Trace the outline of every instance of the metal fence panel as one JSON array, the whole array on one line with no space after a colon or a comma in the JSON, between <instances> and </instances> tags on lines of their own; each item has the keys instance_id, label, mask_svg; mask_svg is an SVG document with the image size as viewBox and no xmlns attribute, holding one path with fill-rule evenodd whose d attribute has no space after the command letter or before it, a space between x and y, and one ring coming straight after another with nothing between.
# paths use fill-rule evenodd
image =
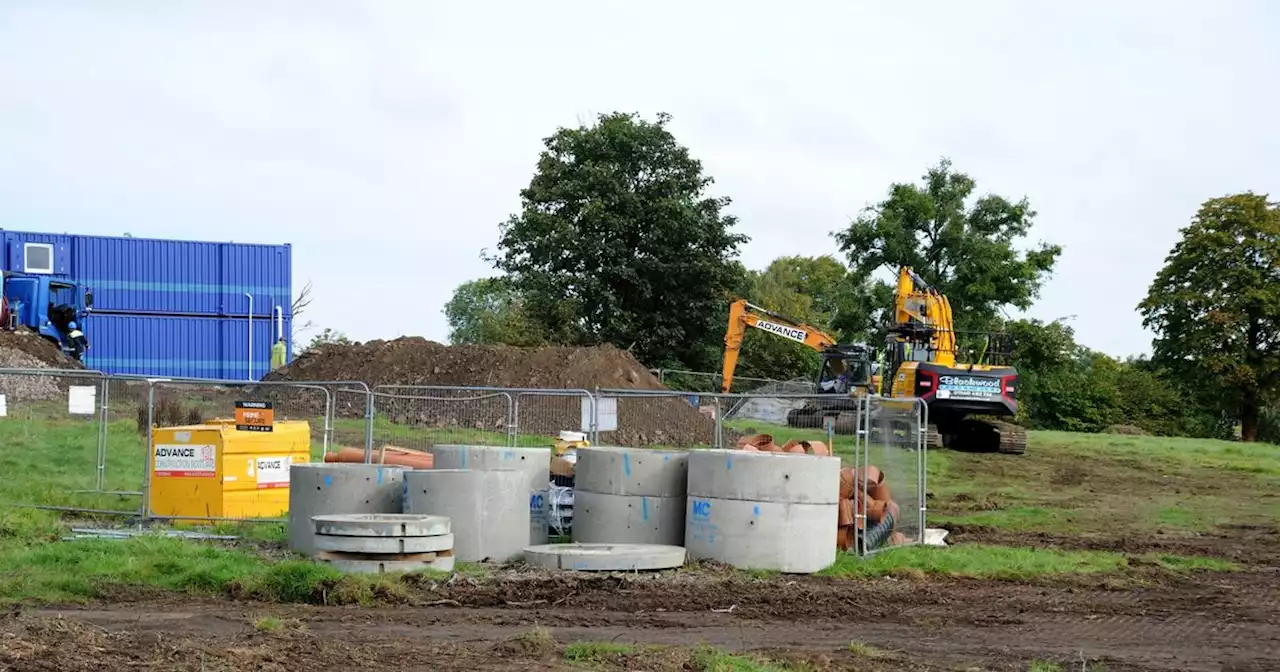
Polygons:
<instances>
[{"instance_id":1,"label":"metal fence panel","mask_svg":"<svg viewBox=\"0 0 1280 672\"><path fill-rule=\"evenodd\" d=\"M0 467L7 475L0 483L0 502L11 505L102 513L138 515L142 473L135 467L144 451L135 427L129 427L129 415L122 420L113 412L109 396L113 389L104 375L97 371L41 369L0 369L0 446Z\"/></svg>"},{"instance_id":2,"label":"metal fence panel","mask_svg":"<svg viewBox=\"0 0 1280 672\"><path fill-rule=\"evenodd\" d=\"M879 522L871 520L868 511L875 504L870 502L858 511L859 530L856 549L860 555L867 556L893 547L923 543L926 521L927 407L922 399L870 396L859 399L860 420L854 463L861 477L860 491L874 495L887 490L890 503Z\"/></svg>"},{"instance_id":3,"label":"metal fence panel","mask_svg":"<svg viewBox=\"0 0 1280 672\"><path fill-rule=\"evenodd\" d=\"M515 399L512 445L530 447L549 446L563 431L585 433L590 440L596 436L594 424L599 417L595 396L585 389L542 390L522 389L512 391Z\"/></svg>"},{"instance_id":4,"label":"metal fence panel","mask_svg":"<svg viewBox=\"0 0 1280 672\"><path fill-rule=\"evenodd\" d=\"M667 391L621 390L597 390L594 395L596 411L594 442L598 444L634 447L679 448L707 448L718 446L720 430L717 395Z\"/></svg>"},{"instance_id":5,"label":"metal fence panel","mask_svg":"<svg viewBox=\"0 0 1280 672\"><path fill-rule=\"evenodd\" d=\"M504 391L435 386L377 386L373 393L375 414L373 440L374 453L381 446L392 445L426 452L434 445L464 444L469 445L509 445L513 431L512 424L514 402L512 394Z\"/></svg>"}]
</instances>

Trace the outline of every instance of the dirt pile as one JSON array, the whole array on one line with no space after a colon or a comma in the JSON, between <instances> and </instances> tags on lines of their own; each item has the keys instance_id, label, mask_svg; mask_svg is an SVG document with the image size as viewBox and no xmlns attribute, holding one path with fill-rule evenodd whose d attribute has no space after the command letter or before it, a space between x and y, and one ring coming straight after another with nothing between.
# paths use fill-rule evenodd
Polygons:
<instances>
[{"instance_id":1,"label":"dirt pile","mask_svg":"<svg viewBox=\"0 0 1280 672\"><path fill-rule=\"evenodd\" d=\"M364 381L372 387L381 385L512 388L557 390L578 389L665 390L661 382L630 354L611 346L577 347L448 346L416 337L349 345L325 345L299 356L291 365L266 376L266 381ZM713 443L716 422L680 397L644 398L624 397L617 401L618 430L600 433L602 443L631 446L652 445L684 446ZM403 390L386 390L376 398L377 413L397 423L431 427L464 427L502 433L511 422L505 398L476 399L476 395L443 391L427 394ZM580 398L527 394L518 397L518 423L521 433L554 436L560 431L581 428L582 410ZM341 414L354 415L359 409L338 408Z\"/></svg>"},{"instance_id":2,"label":"dirt pile","mask_svg":"<svg viewBox=\"0 0 1280 672\"><path fill-rule=\"evenodd\" d=\"M20 329L13 332L0 330L0 369L85 369L81 363L67 356L53 343L26 329ZM42 401L56 399L63 395L66 381L55 377L42 376L0 375L0 393L14 400Z\"/></svg>"}]
</instances>

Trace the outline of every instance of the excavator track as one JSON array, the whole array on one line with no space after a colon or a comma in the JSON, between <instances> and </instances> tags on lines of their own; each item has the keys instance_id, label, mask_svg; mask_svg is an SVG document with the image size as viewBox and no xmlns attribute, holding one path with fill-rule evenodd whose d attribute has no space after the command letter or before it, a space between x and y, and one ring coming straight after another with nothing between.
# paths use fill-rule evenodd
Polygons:
<instances>
[{"instance_id":1,"label":"excavator track","mask_svg":"<svg viewBox=\"0 0 1280 672\"><path fill-rule=\"evenodd\" d=\"M1005 421L988 419L967 418L955 424L949 425L942 431L941 440L948 448L968 452L975 452L1009 454L1025 454L1027 439L1026 428ZM931 424L931 442L934 429Z\"/></svg>"},{"instance_id":2,"label":"excavator track","mask_svg":"<svg viewBox=\"0 0 1280 672\"><path fill-rule=\"evenodd\" d=\"M1000 421L988 421L999 434L999 442L995 451L1004 454L1025 454L1027 442L1027 433L1025 428L1011 423Z\"/></svg>"},{"instance_id":3,"label":"excavator track","mask_svg":"<svg viewBox=\"0 0 1280 672\"><path fill-rule=\"evenodd\" d=\"M944 448L944 442L943 437L936 424L930 424L926 427L925 447L930 450L939 449Z\"/></svg>"}]
</instances>

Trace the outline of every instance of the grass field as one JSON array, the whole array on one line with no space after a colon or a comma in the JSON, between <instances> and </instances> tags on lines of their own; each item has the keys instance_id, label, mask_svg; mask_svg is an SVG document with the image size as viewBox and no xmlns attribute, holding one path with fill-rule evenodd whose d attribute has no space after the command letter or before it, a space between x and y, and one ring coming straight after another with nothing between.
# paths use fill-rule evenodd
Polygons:
<instances>
[{"instance_id":1,"label":"grass field","mask_svg":"<svg viewBox=\"0 0 1280 672\"><path fill-rule=\"evenodd\" d=\"M895 586L948 586L959 593L949 603L982 610L987 593L966 594L972 584L1043 590L1058 586L1101 586L1110 591L1141 591L1209 576L1246 576L1275 562L1274 536L1255 545L1249 531L1275 530L1280 517L1280 447L1149 437L1031 432L1028 452L1021 457L936 450L927 455L929 524L952 529L949 548L915 547L896 549L865 559L845 554L817 577L777 577L767 572L733 572L693 565L671 576L674 604L688 602L692 585L712 600L701 612L743 604L813 600L824 591L853 594ZM279 608L281 613L258 612L243 624L269 650L306 636L307 615L285 611L298 603L330 605L429 605L449 603L526 605L557 602L560 590L613 593L585 578L578 588L537 584L523 594L524 574L460 565L458 579L427 572L404 575L346 576L329 567L292 556L284 547L284 524L220 524L210 531L239 536L236 542L198 542L152 535L124 540L62 540L70 526L114 526L131 518L37 510L29 505L73 506L137 512L139 496L88 492L96 483L98 426L92 421L17 412L0 422L0 602L36 604L112 601L153 594L183 604L191 598L230 597ZM716 646L658 646L543 638L537 630L503 643L496 654L554 669L667 669L753 671L840 669L915 669L901 652L884 650L882 643L848 642L837 651L798 661L778 652L730 652ZM121 418L107 425L106 490L133 491L142 485L144 451L135 420ZM506 434L469 429L429 429L396 425L379 418L374 441L422 449L434 443L506 444ZM872 451L900 498L908 498L915 457L898 449ZM736 432L770 432L780 444L792 439L829 440L823 432L736 421L727 423ZM333 428L336 445L362 445L363 422L343 419ZM1064 656L1022 656L1017 669L1067 669ZM853 437L835 436L832 448L846 462L853 460ZM517 446L548 446L546 437L517 435ZM83 632L85 646L107 646L94 631ZM788 597L796 586L827 586ZM312 458L321 457L320 441L313 441Z\"/></svg>"},{"instance_id":2,"label":"grass field","mask_svg":"<svg viewBox=\"0 0 1280 672\"><path fill-rule=\"evenodd\" d=\"M1018 533L1120 537L1132 535L1190 535L1229 526L1268 524L1280 519L1280 448L1167 438L1032 432L1029 453L1016 457L934 451L928 455L929 523L1010 534L1009 543L967 544L948 549L907 548L864 560L845 555L824 575L857 579L907 573L1014 579L1065 574L1122 573L1135 565L1177 571L1229 571L1235 567L1229 559L1172 553L1129 553L1089 548L1041 548L1019 543ZM229 549L175 539L135 539L127 541L57 541L70 518L44 511L6 506L0 513L0 594L6 599L70 600L96 597L114 586L140 584L198 594L234 592L287 601L311 601L320 587L336 585L342 578L329 568L286 559L279 547L285 531L282 525L220 525L216 531L238 533L246 542ZM97 427L92 421L28 416L0 421L1 502L137 511L138 496L77 492L93 488L95 480ZM121 420L107 426L106 490L136 490L141 487L143 451L135 421ZM398 426L380 419L374 430L379 442L423 448L434 442L505 443L505 435L462 429L428 429ZM828 440L824 432L733 421L732 429L771 432L779 444L794 439ZM377 591L375 583L352 582L338 600L364 602ZM362 422L339 420L335 436L363 437ZM852 437L837 436L833 448L846 461L852 458ZM521 435L517 445L547 445L547 438ZM104 524L104 520L81 514L80 523ZM313 458L321 457L319 443L313 445Z\"/></svg>"}]
</instances>

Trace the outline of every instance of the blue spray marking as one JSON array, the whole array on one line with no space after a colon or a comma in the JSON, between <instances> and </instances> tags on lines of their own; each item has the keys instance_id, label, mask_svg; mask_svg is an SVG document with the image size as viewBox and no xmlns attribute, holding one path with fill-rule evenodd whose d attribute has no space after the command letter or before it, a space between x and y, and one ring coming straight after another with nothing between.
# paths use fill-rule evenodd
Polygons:
<instances>
[{"instance_id":1,"label":"blue spray marking","mask_svg":"<svg viewBox=\"0 0 1280 672\"><path fill-rule=\"evenodd\" d=\"M630 477L631 475L631 467L628 453L623 453L623 462L624 472L625 476Z\"/></svg>"},{"instance_id":2,"label":"blue spray marking","mask_svg":"<svg viewBox=\"0 0 1280 672\"><path fill-rule=\"evenodd\" d=\"M691 506L693 515L695 518L702 519L708 519L711 511L711 503L709 500L701 499L694 499Z\"/></svg>"},{"instance_id":3,"label":"blue spray marking","mask_svg":"<svg viewBox=\"0 0 1280 672\"><path fill-rule=\"evenodd\" d=\"M324 479L324 486L327 488L331 486L332 482L332 475L325 475L323 481Z\"/></svg>"},{"instance_id":4,"label":"blue spray marking","mask_svg":"<svg viewBox=\"0 0 1280 672\"><path fill-rule=\"evenodd\" d=\"M466 470L468 459L468 451L465 447L461 452L461 468Z\"/></svg>"},{"instance_id":5,"label":"blue spray marking","mask_svg":"<svg viewBox=\"0 0 1280 672\"><path fill-rule=\"evenodd\" d=\"M663 461L665 462L669 462L670 459L670 455L664 455Z\"/></svg>"},{"instance_id":6,"label":"blue spray marking","mask_svg":"<svg viewBox=\"0 0 1280 672\"><path fill-rule=\"evenodd\" d=\"M376 482L379 486L383 484L383 468L378 468L377 473Z\"/></svg>"},{"instance_id":7,"label":"blue spray marking","mask_svg":"<svg viewBox=\"0 0 1280 672\"><path fill-rule=\"evenodd\" d=\"M647 502L647 497L642 496L642 518L645 522L649 520L649 514Z\"/></svg>"},{"instance_id":8,"label":"blue spray marking","mask_svg":"<svg viewBox=\"0 0 1280 672\"><path fill-rule=\"evenodd\" d=\"M759 517L760 513L760 509L759 505L755 505L753 508L753 516L758 517Z\"/></svg>"},{"instance_id":9,"label":"blue spray marking","mask_svg":"<svg viewBox=\"0 0 1280 672\"><path fill-rule=\"evenodd\" d=\"M726 470L728 471L732 469L732 458L730 457L726 457Z\"/></svg>"}]
</instances>

